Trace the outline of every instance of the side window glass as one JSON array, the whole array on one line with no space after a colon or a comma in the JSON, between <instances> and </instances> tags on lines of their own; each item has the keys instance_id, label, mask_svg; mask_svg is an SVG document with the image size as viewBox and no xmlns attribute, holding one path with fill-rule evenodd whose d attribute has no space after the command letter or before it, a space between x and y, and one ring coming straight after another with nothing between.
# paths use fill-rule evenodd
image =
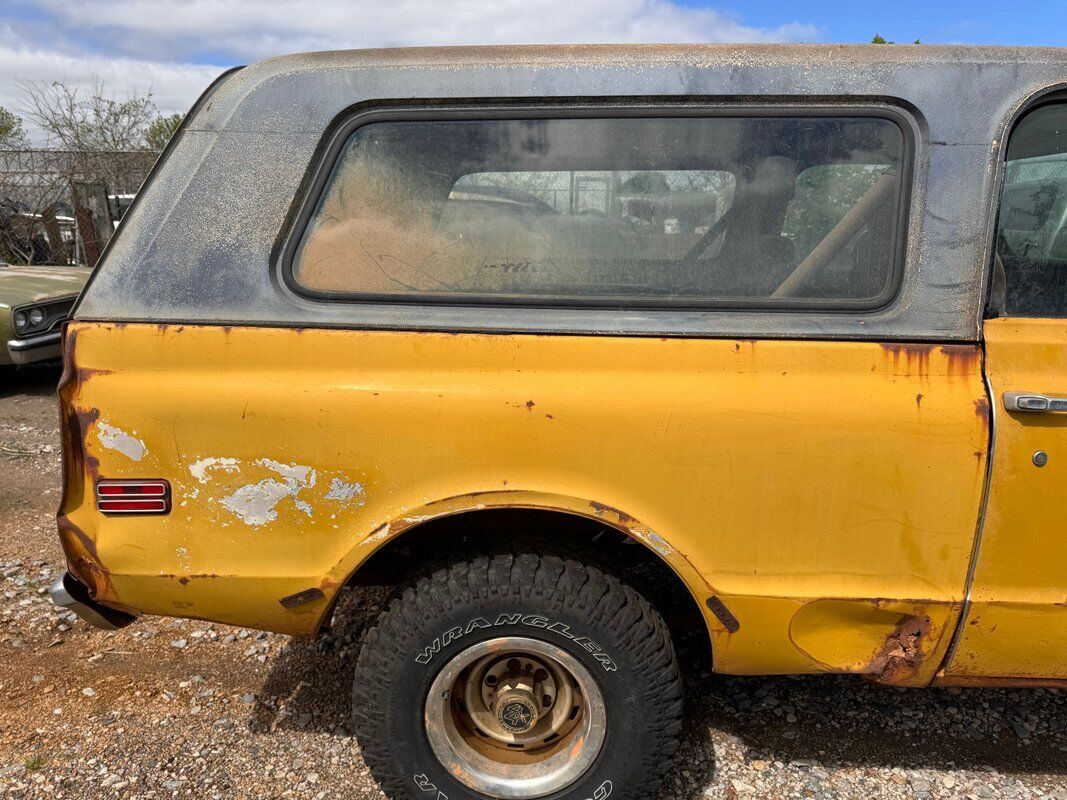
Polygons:
<instances>
[{"instance_id":1,"label":"side window glass","mask_svg":"<svg viewBox=\"0 0 1067 800\"><path fill-rule=\"evenodd\" d=\"M902 268L901 219L905 201L906 139L896 121L878 116L667 117L384 121L367 123L352 133L306 227L292 262L292 276L306 289L332 295L445 302L569 302L595 305L666 304L793 307L875 308L890 299Z\"/></svg>"},{"instance_id":2,"label":"side window glass","mask_svg":"<svg viewBox=\"0 0 1067 800\"><path fill-rule=\"evenodd\" d=\"M1067 103L1056 103L1043 106L1029 113L1018 123L1009 140L1005 178L999 213L994 270L994 289L1003 291L1002 310L1008 316L1031 317L1067 317Z\"/></svg>"},{"instance_id":3,"label":"side window glass","mask_svg":"<svg viewBox=\"0 0 1067 800\"><path fill-rule=\"evenodd\" d=\"M731 206L736 180L731 172L708 170L650 170L642 171L544 171L478 173L461 176L453 186L441 217L440 228L457 232L468 241L482 240L484 251L499 250L501 242L511 246L517 255L533 248L518 248L518 239L535 227L529 220L539 214L544 222L573 226L574 232L555 241L555 257L592 259L616 248L619 257L649 260L677 261L688 253ZM612 225L616 235L599 239L584 235L583 227ZM506 238L501 234L510 226L515 228L515 236ZM494 219L495 225L484 225L486 219Z\"/></svg>"}]
</instances>

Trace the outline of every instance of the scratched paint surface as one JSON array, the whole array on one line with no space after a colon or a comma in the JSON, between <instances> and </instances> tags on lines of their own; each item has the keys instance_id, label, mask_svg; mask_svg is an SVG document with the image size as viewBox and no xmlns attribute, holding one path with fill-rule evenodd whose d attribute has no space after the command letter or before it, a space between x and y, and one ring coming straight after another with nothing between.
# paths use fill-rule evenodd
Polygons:
<instances>
[{"instance_id":1,"label":"scratched paint surface","mask_svg":"<svg viewBox=\"0 0 1067 800\"><path fill-rule=\"evenodd\" d=\"M150 612L197 616L290 632L313 632L338 585L378 547L435 515L504 506L554 508L604 521L632 535L678 571L700 603L715 594L741 623L733 634L708 610L717 670L742 673L844 671L889 674L894 682L921 683L933 676L947 647L962 598L986 466L988 414L977 347L825 342L470 335L76 323L69 328L76 361L63 392L73 465L61 525L68 548L110 600ZM102 518L85 501L96 477L167 477L176 503L168 517ZM140 463L100 444L99 420L137 434L146 450ZM325 600L289 610L279 606L281 596L321 587ZM887 667L886 653L904 653Z\"/></svg>"}]
</instances>

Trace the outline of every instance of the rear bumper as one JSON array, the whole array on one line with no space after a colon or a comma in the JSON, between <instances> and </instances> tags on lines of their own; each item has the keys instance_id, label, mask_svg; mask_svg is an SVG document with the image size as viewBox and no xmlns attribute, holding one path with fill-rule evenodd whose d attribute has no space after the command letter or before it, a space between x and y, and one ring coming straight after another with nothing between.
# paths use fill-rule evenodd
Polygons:
<instances>
[{"instance_id":1,"label":"rear bumper","mask_svg":"<svg viewBox=\"0 0 1067 800\"><path fill-rule=\"evenodd\" d=\"M49 594L54 604L74 612L84 621L97 628L113 630L127 626L136 619L133 615L107 607L93 600L89 595L87 588L68 572L56 581L49 589Z\"/></svg>"},{"instance_id":2,"label":"rear bumper","mask_svg":"<svg viewBox=\"0 0 1067 800\"><path fill-rule=\"evenodd\" d=\"M8 353L14 364L26 364L38 361L59 358L61 354L61 331L53 330L19 339L12 339L7 342Z\"/></svg>"}]
</instances>

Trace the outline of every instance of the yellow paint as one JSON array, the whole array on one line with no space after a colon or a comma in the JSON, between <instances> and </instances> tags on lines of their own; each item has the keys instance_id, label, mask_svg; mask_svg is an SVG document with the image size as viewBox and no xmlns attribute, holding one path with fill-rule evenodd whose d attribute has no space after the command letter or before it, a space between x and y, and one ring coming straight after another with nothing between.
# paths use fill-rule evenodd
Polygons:
<instances>
[{"instance_id":1,"label":"yellow paint","mask_svg":"<svg viewBox=\"0 0 1067 800\"><path fill-rule=\"evenodd\" d=\"M986 322L987 367L996 407L996 440L989 500L972 590L972 603L956 653L945 674L951 678L1001 676L1038 679L1067 677L1067 418L1067 414L1008 413L1003 406L1003 392L1016 391L1067 397L1067 320L999 319ZM1033 464L1033 454L1040 449L1048 453L1048 464L1040 469Z\"/></svg>"},{"instance_id":2,"label":"yellow paint","mask_svg":"<svg viewBox=\"0 0 1067 800\"><path fill-rule=\"evenodd\" d=\"M66 407L83 412L85 448L106 478L163 477L172 482L175 505L169 517L102 517L90 506L92 475L72 469L64 512L83 535L65 534L69 558L103 564L99 592L109 602L148 613L199 617L292 633L314 634L339 585L377 548L428 518L494 507L548 508L595 518L626 532L661 556L685 581L707 617L717 671L735 673L867 672L885 640L905 619L930 619L920 665L901 682L925 684L941 665L963 596L986 467L987 435L980 355L976 347L880 346L874 343L481 335L76 323L69 329L81 378L62 391ZM93 410L103 422L144 444L141 460L102 445ZM740 621L740 631L730 635L703 603L714 593ZM278 598L320 586L326 599L287 611ZM245 502L262 490L277 498L271 520ZM334 479L363 490L346 501L329 498Z\"/></svg>"}]
</instances>

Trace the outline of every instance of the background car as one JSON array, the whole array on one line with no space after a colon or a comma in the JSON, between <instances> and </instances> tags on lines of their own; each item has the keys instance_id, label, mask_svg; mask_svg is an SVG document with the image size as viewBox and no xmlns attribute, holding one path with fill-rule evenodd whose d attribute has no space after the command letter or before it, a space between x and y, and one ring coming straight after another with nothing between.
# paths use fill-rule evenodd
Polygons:
<instances>
[{"instance_id":1,"label":"background car","mask_svg":"<svg viewBox=\"0 0 1067 800\"><path fill-rule=\"evenodd\" d=\"M60 355L60 328L93 270L86 267L74 266L20 266L0 263L0 343L0 365L23 364L56 358Z\"/></svg>"}]
</instances>

